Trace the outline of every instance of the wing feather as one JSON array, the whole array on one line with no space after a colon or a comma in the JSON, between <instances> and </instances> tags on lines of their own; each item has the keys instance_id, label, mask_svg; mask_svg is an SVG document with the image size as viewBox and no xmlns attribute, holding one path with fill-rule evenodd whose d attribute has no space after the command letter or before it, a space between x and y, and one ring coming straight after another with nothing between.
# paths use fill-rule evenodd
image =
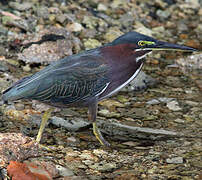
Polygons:
<instances>
[{"instance_id":1,"label":"wing feather","mask_svg":"<svg viewBox=\"0 0 202 180\"><path fill-rule=\"evenodd\" d=\"M45 74L39 72L39 77L34 76L33 78L38 80L40 85L33 95L28 98L33 99L49 102L55 103L53 102L58 102L64 104L68 104L80 101L81 100L86 100L99 94L105 89L109 82L108 73L109 67L100 58L100 60L95 56L91 56L82 56L73 61L66 59L66 63L64 59L59 63L52 66L52 68L48 67L48 71L44 70Z\"/></svg>"}]
</instances>

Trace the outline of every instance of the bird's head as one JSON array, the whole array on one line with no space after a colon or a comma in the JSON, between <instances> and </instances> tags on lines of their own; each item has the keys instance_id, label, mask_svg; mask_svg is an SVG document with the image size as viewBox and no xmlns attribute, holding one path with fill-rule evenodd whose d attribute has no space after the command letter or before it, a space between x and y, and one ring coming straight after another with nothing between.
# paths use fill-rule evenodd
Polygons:
<instances>
[{"instance_id":1,"label":"bird's head","mask_svg":"<svg viewBox=\"0 0 202 180\"><path fill-rule=\"evenodd\" d=\"M169 50L178 51L182 51L189 52L196 51L196 49L186 46L175 44L170 43L162 41L157 40L151 37L141 34L137 32L129 32L125 34L116 39L112 42L113 45L126 44L130 44L132 48L136 51L147 51L160 50L164 50L168 51Z\"/></svg>"}]
</instances>

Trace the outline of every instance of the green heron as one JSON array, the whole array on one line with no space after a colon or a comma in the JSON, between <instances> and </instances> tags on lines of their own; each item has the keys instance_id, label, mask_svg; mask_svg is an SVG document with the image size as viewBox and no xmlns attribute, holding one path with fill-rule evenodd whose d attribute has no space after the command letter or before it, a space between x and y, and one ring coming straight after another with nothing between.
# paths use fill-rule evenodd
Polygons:
<instances>
[{"instance_id":1,"label":"green heron","mask_svg":"<svg viewBox=\"0 0 202 180\"><path fill-rule=\"evenodd\" d=\"M116 39L112 42L100 47L82 52L78 54L66 57L51 64L42 70L30 76L25 77L17 82L11 87L3 92L3 97L2 95L3 101L24 99L37 100L55 107L65 108L74 106L77 107L88 107L88 119L93 123L93 132L102 145L110 145L103 137L96 124L97 106L98 102L114 94L136 77L142 68L144 62L143 58L149 53L154 50L161 50L190 51L188 52L195 51L195 49L190 47L159 41L151 37L135 32L129 32ZM37 137L37 141L39 143L46 123L51 114L52 108L44 114L40 128Z\"/></svg>"}]
</instances>

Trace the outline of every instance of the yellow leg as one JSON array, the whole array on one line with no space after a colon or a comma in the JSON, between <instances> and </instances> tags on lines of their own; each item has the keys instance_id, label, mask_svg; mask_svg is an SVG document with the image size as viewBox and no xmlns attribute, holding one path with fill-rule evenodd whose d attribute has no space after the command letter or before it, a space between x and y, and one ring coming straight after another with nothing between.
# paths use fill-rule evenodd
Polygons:
<instances>
[{"instance_id":1,"label":"yellow leg","mask_svg":"<svg viewBox=\"0 0 202 180\"><path fill-rule=\"evenodd\" d=\"M110 146L110 145L103 137L96 124L96 122L93 122L93 132L96 137L101 144L101 145Z\"/></svg>"},{"instance_id":2,"label":"yellow leg","mask_svg":"<svg viewBox=\"0 0 202 180\"><path fill-rule=\"evenodd\" d=\"M44 114L42 118L42 119L41 123L40 128L37 135L36 142L40 143L40 142L42 135L43 132L46 124L51 115L51 112L54 110L51 108L47 110Z\"/></svg>"}]
</instances>

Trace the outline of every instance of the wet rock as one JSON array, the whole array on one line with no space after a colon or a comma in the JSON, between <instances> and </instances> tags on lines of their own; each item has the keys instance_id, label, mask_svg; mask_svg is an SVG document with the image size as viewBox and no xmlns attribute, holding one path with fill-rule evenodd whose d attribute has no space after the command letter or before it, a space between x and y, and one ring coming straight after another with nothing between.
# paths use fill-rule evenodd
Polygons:
<instances>
[{"instance_id":1,"label":"wet rock","mask_svg":"<svg viewBox=\"0 0 202 180\"><path fill-rule=\"evenodd\" d=\"M136 174L134 171L134 173L130 172L126 172L122 173L122 174L117 176L114 180L139 180L139 178Z\"/></svg>"},{"instance_id":2,"label":"wet rock","mask_svg":"<svg viewBox=\"0 0 202 180\"><path fill-rule=\"evenodd\" d=\"M129 102L129 99L122 95L117 95L117 100L121 102L121 103L125 103Z\"/></svg>"},{"instance_id":3,"label":"wet rock","mask_svg":"<svg viewBox=\"0 0 202 180\"><path fill-rule=\"evenodd\" d=\"M54 24L56 19L56 15L54 14L50 14L48 18L51 24Z\"/></svg>"},{"instance_id":4,"label":"wet rock","mask_svg":"<svg viewBox=\"0 0 202 180\"><path fill-rule=\"evenodd\" d=\"M97 33L96 29L83 29L81 33L81 37L84 38L88 38L86 39L90 38L94 38L95 37Z\"/></svg>"},{"instance_id":5,"label":"wet rock","mask_svg":"<svg viewBox=\"0 0 202 180\"><path fill-rule=\"evenodd\" d=\"M110 100L105 100L100 102L99 104L103 106L108 108L109 109L112 107L124 107L125 105L117 101L109 99Z\"/></svg>"},{"instance_id":6,"label":"wet rock","mask_svg":"<svg viewBox=\"0 0 202 180\"><path fill-rule=\"evenodd\" d=\"M159 101L163 103L168 103L174 100L174 98L161 97L157 99L159 100Z\"/></svg>"},{"instance_id":7,"label":"wet rock","mask_svg":"<svg viewBox=\"0 0 202 180\"><path fill-rule=\"evenodd\" d=\"M168 102L166 106L171 110L174 111L179 111L183 109L179 106L179 105L177 101L172 101Z\"/></svg>"},{"instance_id":8,"label":"wet rock","mask_svg":"<svg viewBox=\"0 0 202 180\"><path fill-rule=\"evenodd\" d=\"M48 19L49 17L49 13L48 8L44 6L41 6L36 9L37 16L41 17L45 19Z\"/></svg>"},{"instance_id":9,"label":"wet rock","mask_svg":"<svg viewBox=\"0 0 202 180\"><path fill-rule=\"evenodd\" d=\"M86 50L98 47L102 45L101 42L97 41L99 40L89 38L89 39L84 42L84 47L85 45Z\"/></svg>"},{"instance_id":10,"label":"wet rock","mask_svg":"<svg viewBox=\"0 0 202 180\"><path fill-rule=\"evenodd\" d=\"M189 68L196 69L202 69L202 54L197 54L189 56L185 59L177 59L178 64L179 64L188 68L191 67Z\"/></svg>"},{"instance_id":11,"label":"wet rock","mask_svg":"<svg viewBox=\"0 0 202 180\"><path fill-rule=\"evenodd\" d=\"M63 177L69 176L73 176L74 175L73 171L68 168L64 167L60 165L56 165L56 169L58 170L60 176L65 176Z\"/></svg>"},{"instance_id":12,"label":"wet rock","mask_svg":"<svg viewBox=\"0 0 202 180\"><path fill-rule=\"evenodd\" d=\"M182 123L182 125L185 121L182 119L178 118L173 121L177 123Z\"/></svg>"},{"instance_id":13,"label":"wet rock","mask_svg":"<svg viewBox=\"0 0 202 180\"><path fill-rule=\"evenodd\" d=\"M6 28L0 25L0 35L6 35L8 31Z\"/></svg>"},{"instance_id":14,"label":"wet rock","mask_svg":"<svg viewBox=\"0 0 202 180\"><path fill-rule=\"evenodd\" d=\"M202 89L202 80L195 80L195 82L197 86L201 91Z\"/></svg>"},{"instance_id":15,"label":"wet rock","mask_svg":"<svg viewBox=\"0 0 202 180\"><path fill-rule=\"evenodd\" d=\"M158 97L160 98L156 99L153 99L146 102L148 104L152 105L162 103L168 103L174 100L174 98Z\"/></svg>"},{"instance_id":16,"label":"wet rock","mask_svg":"<svg viewBox=\"0 0 202 180\"><path fill-rule=\"evenodd\" d=\"M130 147L137 146L138 143L136 142L130 141L128 141L121 144L129 146L132 146Z\"/></svg>"},{"instance_id":17,"label":"wet rock","mask_svg":"<svg viewBox=\"0 0 202 180\"><path fill-rule=\"evenodd\" d=\"M6 59L7 62L11 65L16 66L14 67L19 67L20 65L19 61L18 61L14 59Z\"/></svg>"},{"instance_id":18,"label":"wet rock","mask_svg":"<svg viewBox=\"0 0 202 180\"><path fill-rule=\"evenodd\" d=\"M43 112L47 111L50 107L50 106L46 104L40 103L37 101L33 100L32 103L32 108L37 111L42 113ZM57 108L54 108L54 112L56 109Z\"/></svg>"},{"instance_id":19,"label":"wet rock","mask_svg":"<svg viewBox=\"0 0 202 180\"><path fill-rule=\"evenodd\" d=\"M2 166L0 172L0 177L3 179L7 179L8 177L7 171L6 168L2 168Z\"/></svg>"},{"instance_id":20,"label":"wet rock","mask_svg":"<svg viewBox=\"0 0 202 180\"><path fill-rule=\"evenodd\" d=\"M107 42L111 42L123 34L123 32L122 32L117 28L110 28L107 32L104 37L106 41Z\"/></svg>"},{"instance_id":21,"label":"wet rock","mask_svg":"<svg viewBox=\"0 0 202 180\"><path fill-rule=\"evenodd\" d=\"M168 18L171 14L170 10L157 10L156 15L157 13L157 16L161 19L159 20L163 21Z\"/></svg>"},{"instance_id":22,"label":"wet rock","mask_svg":"<svg viewBox=\"0 0 202 180\"><path fill-rule=\"evenodd\" d=\"M152 28L152 33L155 37L159 39L163 39L165 35L166 31L165 32L165 27L163 26L160 26Z\"/></svg>"},{"instance_id":23,"label":"wet rock","mask_svg":"<svg viewBox=\"0 0 202 180\"><path fill-rule=\"evenodd\" d=\"M113 8L119 8L117 7L122 6L126 3L125 2L124 0L113 0L113 2L109 5Z\"/></svg>"},{"instance_id":24,"label":"wet rock","mask_svg":"<svg viewBox=\"0 0 202 180\"><path fill-rule=\"evenodd\" d=\"M61 115L67 117L76 117L80 116L80 113L67 108L68 109L62 109L60 112Z\"/></svg>"},{"instance_id":25,"label":"wet rock","mask_svg":"<svg viewBox=\"0 0 202 180\"><path fill-rule=\"evenodd\" d=\"M99 3L97 7L97 10L100 11L106 11L107 10L107 6L103 5L105 4Z\"/></svg>"},{"instance_id":26,"label":"wet rock","mask_svg":"<svg viewBox=\"0 0 202 180\"><path fill-rule=\"evenodd\" d=\"M176 61L179 66L183 71L185 73L188 75L191 73L191 74L195 73L193 74L200 74L202 69L202 54L194 54L196 55L192 55L185 58L181 58L176 60Z\"/></svg>"},{"instance_id":27,"label":"wet rock","mask_svg":"<svg viewBox=\"0 0 202 180\"><path fill-rule=\"evenodd\" d=\"M93 151L93 155L94 154L99 157L105 157L103 156L108 154L107 151L102 150L104 149L94 149Z\"/></svg>"},{"instance_id":28,"label":"wet rock","mask_svg":"<svg viewBox=\"0 0 202 180\"><path fill-rule=\"evenodd\" d=\"M69 24L67 25L67 29L71 32L78 32L82 30L83 30L83 26L79 23L75 22L76 23Z\"/></svg>"},{"instance_id":29,"label":"wet rock","mask_svg":"<svg viewBox=\"0 0 202 180\"><path fill-rule=\"evenodd\" d=\"M86 25L87 28L91 29L95 28L95 27L98 23L98 19L96 17L88 16L84 16L83 21L82 23Z\"/></svg>"},{"instance_id":30,"label":"wet rock","mask_svg":"<svg viewBox=\"0 0 202 180\"><path fill-rule=\"evenodd\" d=\"M2 19L2 24L6 25L7 26L13 26L21 29L27 31L31 31L32 29L32 28L28 21L21 18L19 19L13 19L12 17L8 16L3 16Z\"/></svg>"},{"instance_id":31,"label":"wet rock","mask_svg":"<svg viewBox=\"0 0 202 180\"><path fill-rule=\"evenodd\" d=\"M22 71L29 72L31 71L30 65L28 63L25 67L24 65L22 69L24 70Z\"/></svg>"},{"instance_id":32,"label":"wet rock","mask_svg":"<svg viewBox=\"0 0 202 180\"><path fill-rule=\"evenodd\" d=\"M94 164L94 161L91 160L84 160L82 161L85 164L84 166L83 165L80 165L80 166L83 166L82 168L87 168L87 166ZM86 166L85 166L86 165Z\"/></svg>"},{"instance_id":33,"label":"wet rock","mask_svg":"<svg viewBox=\"0 0 202 180\"><path fill-rule=\"evenodd\" d=\"M150 105L153 105L161 103L160 102L160 101L156 99L153 99L146 102L146 103Z\"/></svg>"},{"instance_id":34,"label":"wet rock","mask_svg":"<svg viewBox=\"0 0 202 180\"><path fill-rule=\"evenodd\" d=\"M57 28L53 27L45 30L41 30L39 33L35 34L31 34L30 36L23 40L23 44L26 44L33 43L29 47L24 49L22 53L18 53L18 59L19 59L27 63L49 63L53 61L55 61L69 55L72 55L72 48L76 47L77 51L80 46L80 42L77 37L76 39L70 32L67 31L63 28ZM44 43L38 44L32 42L36 42L39 41L46 35L50 35L48 34L53 34L59 38L53 41L49 40L42 42Z\"/></svg>"},{"instance_id":35,"label":"wet rock","mask_svg":"<svg viewBox=\"0 0 202 180\"><path fill-rule=\"evenodd\" d=\"M15 106L16 110L20 111L24 109L25 107L25 105L21 103L16 103Z\"/></svg>"},{"instance_id":36,"label":"wet rock","mask_svg":"<svg viewBox=\"0 0 202 180\"><path fill-rule=\"evenodd\" d=\"M125 140L134 140L134 138L145 139L155 140L160 139L165 139L167 138L180 136L181 135L177 133L172 131L169 131L161 129L144 128L140 127L130 126L118 123L115 121L111 120L103 121L99 120L97 124L98 124L99 129L103 132L111 136L115 136L113 137L118 139Z\"/></svg>"},{"instance_id":37,"label":"wet rock","mask_svg":"<svg viewBox=\"0 0 202 180\"><path fill-rule=\"evenodd\" d=\"M82 152L79 156L82 160L87 160L96 161L99 159L97 157L93 155L90 151L86 150Z\"/></svg>"},{"instance_id":38,"label":"wet rock","mask_svg":"<svg viewBox=\"0 0 202 180\"><path fill-rule=\"evenodd\" d=\"M148 114L147 116L148 113L145 109L141 108L133 108L133 110L129 111L128 116L134 119L139 118L149 118ZM135 107L137 107L136 104Z\"/></svg>"},{"instance_id":39,"label":"wet rock","mask_svg":"<svg viewBox=\"0 0 202 180\"><path fill-rule=\"evenodd\" d=\"M134 17L131 13L127 13L122 16L121 17L119 21L123 23L121 24L125 27L131 26L134 22Z\"/></svg>"},{"instance_id":40,"label":"wet rock","mask_svg":"<svg viewBox=\"0 0 202 180\"><path fill-rule=\"evenodd\" d=\"M38 150L38 146L36 142L35 142L30 138L26 137L19 133L1 133L0 136L0 143L1 141L0 148L0 159L1 159L0 163L1 167L5 166L9 161L22 161L30 157L34 157L39 155Z\"/></svg>"},{"instance_id":41,"label":"wet rock","mask_svg":"<svg viewBox=\"0 0 202 180\"><path fill-rule=\"evenodd\" d=\"M151 29L147 28L142 24L140 22L136 22L135 28L135 32L136 31L143 34L150 36L152 36L153 32Z\"/></svg>"},{"instance_id":42,"label":"wet rock","mask_svg":"<svg viewBox=\"0 0 202 180\"><path fill-rule=\"evenodd\" d=\"M155 0L155 5L163 9L165 9L167 5L166 1L167 2L166 0Z\"/></svg>"},{"instance_id":43,"label":"wet rock","mask_svg":"<svg viewBox=\"0 0 202 180\"><path fill-rule=\"evenodd\" d=\"M179 21L177 24L177 30L180 32L187 32L188 31L188 27L187 26L183 21Z\"/></svg>"},{"instance_id":44,"label":"wet rock","mask_svg":"<svg viewBox=\"0 0 202 180\"><path fill-rule=\"evenodd\" d=\"M183 9L196 9L200 7L199 0L187 0L185 4L181 4L180 7Z\"/></svg>"},{"instance_id":45,"label":"wet rock","mask_svg":"<svg viewBox=\"0 0 202 180\"><path fill-rule=\"evenodd\" d=\"M185 103L191 106L198 106L200 104L197 102L191 101L187 100L186 102L185 100Z\"/></svg>"},{"instance_id":46,"label":"wet rock","mask_svg":"<svg viewBox=\"0 0 202 180\"><path fill-rule=\"evenodd\" d=\"M31 161L26 161L22 163L15 161L11 161L7 169L9 176L13 178L11 179L18 179L20 176L20 179L53 179L53 178L58 176L58 173L56 169L54 164L50 162L40 161L35 161L29 162Z\"/></svg>"},{"instance_id":47,"label":"wet rock","mask_svg":"<svg viewBox=\"0 0 202 180\"><path fill-rule=\"evenodd\" d=\"M138 91L148 88L146 87L151 87L155 85L156 85L157 81L158 80L156 80L150 76L145 74L142 70L133 81L132 79L132 81L129 84L129 85L124 88L123 87L120 91L124 92L127 91L127 92L130 91Z\"/></svg>"},{"instance_id":48,"label":"wet rock","mask_svg":"<svg viewBox=\"0 0 202 180\"><path fill-rule=\"evenodd\" d=\"M88 166L91 168L97 170L101 172L108 172L112 171L112 170L117 168L117 165L115 163L111 163L104 162L100 163L96 163L92 165Z\"/></svg>"},{"instance_id":49,"label":"wet rock","mask_svg":"<svg viewBox=\"0 0 202 180\"><path fill-rule=\"evenodd\" d=\"M51 123L59 127L63 127L70 131L78 131L78 130L87 126L91 123L87 122L80 118L75 118L70 120L66 120L62 118L54 116L55 117L51 117L50 119L50 123Z\"/></svg>"},{"instance_id":50,"label":"wet rock","mask_svg":"<svg viewBox=\"0 0 202 180\"><path fill-rule=\"evenodd\" d=\"M175 158L170 158L166 159L166 162L169 164L182 164L183 162L183 157L173 157Z\"/></svg>"},{"instance_id":51,"label":"wet rock","mask_svg":"<svg viewBox=\"0 0 202 180\"><path fill-rule=\"evenodd\" d=\"M31 119L34 121L36 119L41 119L37 116L37 117L38 118L34 117L40 113L36 111L31 109L16 110L15 106L11 105L10 106L6 106L6 109L4 109L4 115L8 117L12 120L12 119L16 121L18 121L24 124L27 124L27 121ZM21 106L20 108L22 108Z\"/></svg>"},{"instance_id":52,"label":"wet rock","mask_svg":"<svg viewBox=\"0 0 202 180\"><path fill-rule=\"evenodd\" d=\"M56 21L61 22L59 23L63 24L67 18L64 14L60 14L56 16Z\"/></svg>"},{"instance_id":53,"label":"wet rock","mask_svg":"<svg viewBox=\"0 0 202 180\"><path fill-rule=\"evenodd\" d=\"M9 69L6 63L2 61L0 61L0 72L5 72L9 70Z\"/></svg>"},{"instance_id":54,"label":"wet rock","mask_svg":"<svg viewBox=\"0 0 202 180\"><path fill-rule=\"evenodd\" d=\"M201 121L202 117L202 113L200 115L199 113L199 118Z\"/></svg>"},{"instance_id":55,"label":"wet rock","mask_svg":"<svg viewBox=\"0 0 202 180\"><path fill-rule=\"evenodd\" d=\"M30 2L25 2L21 3L15 2L9 2L9 6L12 8L20 11L24 11L28 10L33 7L33 4Z\"/></svg>"},{"instance_id":56,"label":"wet rock","mask_svg":"<svg viewBox=\"0 0 202 180\"><path fill-rule=\"evenodd\" d=\"M114 118L112 117L117 118L121 117L120 113L112 112L110 112L110 111L106 109L101 109L103 110L98 111L98 114L101 116L109 118Z\"/></svg>"}]
</instances>

